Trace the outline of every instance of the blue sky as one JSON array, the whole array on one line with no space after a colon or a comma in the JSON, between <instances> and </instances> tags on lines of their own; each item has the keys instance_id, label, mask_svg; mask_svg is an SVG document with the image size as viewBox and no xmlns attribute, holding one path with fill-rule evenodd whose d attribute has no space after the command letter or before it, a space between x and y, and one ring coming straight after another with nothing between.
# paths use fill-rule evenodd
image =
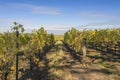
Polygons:
<instances>
[{"instance_id":1,"label":"blue sky","mask_svg":"<svg viewBox=\"0 0 120 80\"><path fill-rule=\"evenodd\" d=\"M11 27L14 21L15 21L24 25L26 32L30 32L33 29L37 29L41 27L45 27L45 28L49 33L62 34L66 31L72 27L79 29L87 28L88 29L103 28L107 28L107 27L111 28L115 27L119 27L120 21L120 0L0 0L0 31L5 31L10 30L10 25Z\"/></svg>"}]
</instances>

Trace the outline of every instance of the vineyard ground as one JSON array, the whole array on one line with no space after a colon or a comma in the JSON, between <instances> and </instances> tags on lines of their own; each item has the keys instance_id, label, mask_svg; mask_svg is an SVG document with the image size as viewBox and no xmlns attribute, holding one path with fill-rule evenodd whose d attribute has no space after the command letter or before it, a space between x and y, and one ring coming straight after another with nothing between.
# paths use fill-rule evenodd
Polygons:
<instances>
[{"instance_id":1,"label":"vineyard ground","mask_svg":"<svg viewBox=\"0 0 120 80\"><path fill-rule=\"evenodd\" d=\"M120 58L107 53L108 55L105 54L101 55L101 53L93 49L88 49L87 52L87 56L83 63L81 63L80 59L78 59L74 56L70 54L73 54L62 44L64 43L58 42L60 43L56 43L54 47L44 56L44 58L37 63L38 64L34 63L33 69L32 71L28 70L25 71L20 78L20 80L120 80ZM80 58L81 56L82 55L76 54L77 57Z\"/></svg>"}]
</instances>

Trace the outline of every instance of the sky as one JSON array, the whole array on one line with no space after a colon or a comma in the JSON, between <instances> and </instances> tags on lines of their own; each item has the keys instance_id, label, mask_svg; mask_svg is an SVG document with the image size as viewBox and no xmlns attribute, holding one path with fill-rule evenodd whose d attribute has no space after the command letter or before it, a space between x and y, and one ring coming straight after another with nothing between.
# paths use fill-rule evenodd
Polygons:
<instances>
[{"instance_id":1,"label":"sky","mask_svg":"<svg viewBox=\"0 0 120 80\"><path fill-rule=\"evenodd\" d=\"M10 30L10 26L13 26L13 22L17 22L23 25L26 31L26 32L30 32L34 29L39 29L40 27L44 27L47 31L49 33L59 34L63 34L72 27L73 27L80 30L85 28L87 29L106 28L115 28L120 27L119 24L120 26L120 0L0 0L0 32L4 32L5 31Z\"/></svg>"}]
</instances>

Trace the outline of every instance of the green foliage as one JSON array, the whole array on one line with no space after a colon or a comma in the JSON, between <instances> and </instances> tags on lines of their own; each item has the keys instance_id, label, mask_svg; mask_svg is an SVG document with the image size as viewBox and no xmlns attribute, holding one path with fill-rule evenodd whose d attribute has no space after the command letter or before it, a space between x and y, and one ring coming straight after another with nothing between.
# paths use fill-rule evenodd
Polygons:
<instances>
[{"instance_id":1,"label":"green foliage","mask_svg":"<svg viewBox=\"0 0 120 80\"><path fill-rule=\"evenodd\" d=\"M25 31L23 25L19 24L15 22L14 21L14 25L11 30L13 32L6 32L2 34L0 34L0 46L1 44L0 49L0 71L2 75L2 80L5 78L5 74L6 75L6 79L13 68L15 73L15 55L20 52L22 52L20 51L24 52L24 56L27 58L29 58L29 56L32 56L39 51L39 53L42 53L43 52L45 47L48 46L49 46L54 43L54 35L52 34L47 34L47 33L42 26L40 29L36 30L35 29L32 33L28 34L23 32ZM17 49L16 45L20 46Z\"/></svg>"},{"instance_id":2,"label":"green foliage","mask_svg":"<svg viewBox=\"0 0 120 80\"><path fill-rule=\"evenodd\" d=\"M116 43L120 41L120 28L116 29L104 29L89 31L85 31L85 35L88 35L84 37L86 38L88 43L90 42L94 42L96 46L97 45L100 45L98 43L104 42L105 45L109 45L110 43L113 44L118 44Z\"/></svg>"},{"instance_id":3,"label":"green foliage","mask_svg":"<svg viewBox=\"0 0 120 80\"><path fill-rule=\"evenodd\" d=\"M39 50L39 52L43 52L45 46L51 45L54 41L54 35L52 34L48 35L50 34L47 34L47 33L42 26L41 28L36 31L37 30L34 30L31 36L31 40L30 40L29 44L31 44L32 48L37 49L35 50Z\"/></svg>"},{"instance_id":4,"label":"green foliage","mask_svg":"<svg viewBox=\"0 0 120 80\"><path fill-rule=\"evenodd\" d=\"M114 29L107 29L93 30L87 30L79 31L73 28L71 30L67 31L64 35L64 40L70 47L71 45L71 48L75 50L77 53L77 51L81 51L81 47L83 42L82 42L84 38L86 39L86 43L88 44L92 42L94 42L94 45L99 46L101 42L104 42L104 46L105 44L106 46L110 44L110 43L113 44L117 44L117 42L120 42L120 28Z\"/></svg>"},{"instance_id":5,"label":"green foliage","mask_svg":"<svg viewBox=\"0 0 120 80\"><path fill-rule=\"evenodd\" d=\"M1 44L0 49L0 71L2 74L2 80L5 74L7 77L7 74L9 74L11 70L11 68L13 64L16 51L14 39L14 35L11 33L7 32L7 33L2 34L0 38L0 46Z\"/></svg>"},{"instance_id":6,"label":"green foliage","mask_svg":"<svg viewBox=\"0 0 120 80\"><path fill-rule=\"evenodd\" d=\"M72 29L65 33L64 37L64 41L72 48L77 52L81 51L81 47L82 37L81 32L80 32L74 28L72 28Z\"/></svg>"}]
</instances>

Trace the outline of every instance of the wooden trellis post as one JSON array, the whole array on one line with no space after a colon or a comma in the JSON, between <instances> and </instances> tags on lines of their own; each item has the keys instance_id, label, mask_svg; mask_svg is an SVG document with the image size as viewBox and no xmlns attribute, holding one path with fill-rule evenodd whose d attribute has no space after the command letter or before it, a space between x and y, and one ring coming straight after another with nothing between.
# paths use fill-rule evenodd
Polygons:
<instances>
[{"instance_id":1,"label":"wooden trellis post","mask_svg":"<svg viewBox=\"0 0 120 80\"><path fill-rule=\"evenodd\" d=\"M87 56L86 55L86 49L87 51L86 46L86 39L84 38L82 42L82 47L83 57Z\"/></svg>"},{"instance_id":2,"label":"wooden trellis post","mask_svg":"<svg viewBox=\"0 0 120 80\"><path fill-rule=\"evenodd\" d=\"M18 80L18 52L16 55L16 80ZM19 46L18 41L19 31L17 29L16 34L16 47L18 50Z\"/></svg>"}]
</instances>

